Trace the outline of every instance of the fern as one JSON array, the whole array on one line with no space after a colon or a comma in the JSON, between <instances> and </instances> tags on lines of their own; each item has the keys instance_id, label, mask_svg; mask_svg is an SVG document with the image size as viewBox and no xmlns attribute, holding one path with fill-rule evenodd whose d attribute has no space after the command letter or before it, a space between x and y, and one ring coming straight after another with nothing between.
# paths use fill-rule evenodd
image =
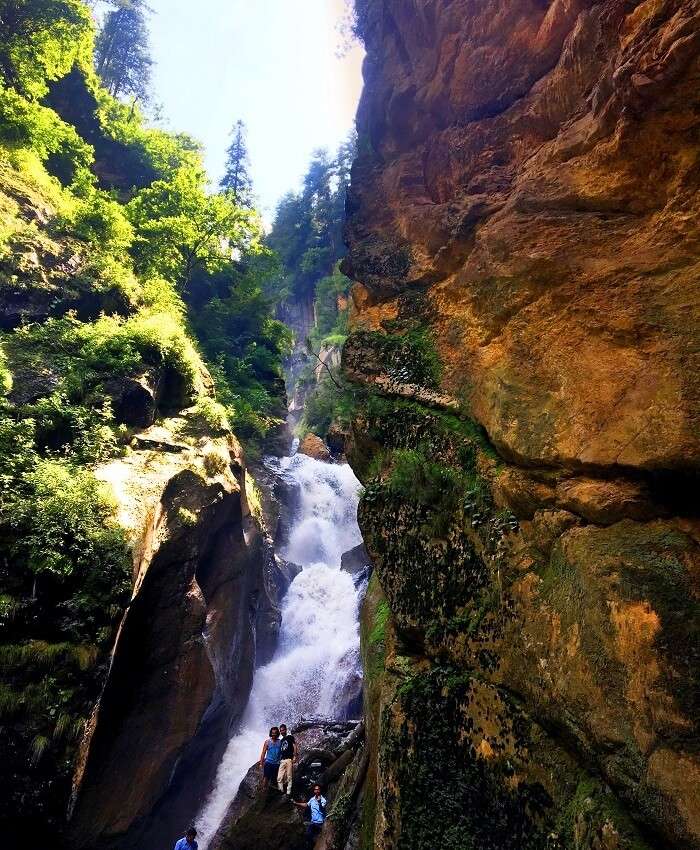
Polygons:
<instances>
[{"instance_id":1,"label":"fern","mask_svg":"<svg viewBox=\"0 0 700 850\"><path fill-rule=\"evenodd\" d=\"M37 735L33 740L30 749L31 756L30 760L32 767L36 767L40 762L50 743L48 738L42 735Z\"/></svg>"}]
</instances>

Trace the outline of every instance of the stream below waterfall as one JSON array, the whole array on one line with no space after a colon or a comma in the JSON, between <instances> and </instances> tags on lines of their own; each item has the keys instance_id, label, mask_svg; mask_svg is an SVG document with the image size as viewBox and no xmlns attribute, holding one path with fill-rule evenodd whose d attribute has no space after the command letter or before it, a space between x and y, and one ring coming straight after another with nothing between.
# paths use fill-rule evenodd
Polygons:
<instances>
[{"instance_id":1,"label":"stream below waterfall","mask_svg":"<svg viewBox=\"0 0 700 850\"><path fill-rule=\"evenodd\" d=\"M213 789L196 821L200 850L206 850L248 770L257 760L270 727L282 723L292 726L303 717L337 717L342 710L348 682L361 673L359 649L359 593L350 574L341 570L341 555L362 542L357 520L359 484L349 465L327 464L296 453L292 457L266 460L266 466L277 474L290 477L299 485L299 506L292 522L287 545L280 554L285 559L302 567L282 602L282 622L277 649L271 663L257 669L247 707L237 730L230 740L217 773Z\"/></svg>"}]
</instances>

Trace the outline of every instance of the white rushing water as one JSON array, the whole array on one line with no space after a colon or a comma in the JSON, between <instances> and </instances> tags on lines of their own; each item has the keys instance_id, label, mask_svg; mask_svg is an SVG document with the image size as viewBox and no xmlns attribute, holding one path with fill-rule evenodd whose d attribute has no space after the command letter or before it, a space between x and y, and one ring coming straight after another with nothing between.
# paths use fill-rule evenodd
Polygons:
<instances>
[{"instance_id":1,"label":"white rushing water","mask_svg":"<svg viewBox=\"0 0 700 850\"><path fill-rule=\"evenodd\" d=\"M206 850L249 768L258 760L263 743L271 726L286 723L289 727L303 717L316 716L333 717L341 710L345 686L359 671L358 595L350 575L340 570L341 555L362 542L356 519L359 483L348 465L329 465L300 454L280 460L280 473L293 477L301 485L300 509L291 529L284 558L303 567L302 572L295 578L282 604L282 624L278 646L272 662L256 671L251 694L238 731L231 739L218 770L214 787L196 821L200 850Z\"/></svg>"}]
</instances>

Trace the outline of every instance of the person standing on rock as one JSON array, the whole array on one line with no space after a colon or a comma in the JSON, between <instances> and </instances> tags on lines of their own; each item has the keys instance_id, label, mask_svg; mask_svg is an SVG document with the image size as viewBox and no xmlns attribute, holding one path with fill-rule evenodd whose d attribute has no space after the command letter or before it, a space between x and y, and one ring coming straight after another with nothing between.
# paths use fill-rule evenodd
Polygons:
<instances>
[{"instance_id":1,"label":"person standing on rock","mask_svg":"<svg viewBox=\"0 0 700 850\"><path fill-rule=\"evenodd\" d=\"M280 764L277 779L279 790L284 793L286 784L286 793L290 798L292 794L293 776L297 758L295 740L293 734L288 734L286 725L280 724Z\"/></svg>"},{"instance_id":2,"label":"person standing on rock","mask_svg":"<svg viewBox=\"0 0 700 850\"><path fill-rule=\"evenodd\" d=\"M187 829L184 837L177 841L173 850L197 850L198 846L198 842L196 840L196 830L193 826Z\"/></svg>"},{"instance_id":3,"label":"person standing on rock","mask_svg":"<svg viewBox=\"0 0 700 850\"><path fill-rule=\"evenodd\" d=\"M307 850L313 850L314 845L323 827L326 817L326 807L327 801L322 795L320 784L315 784L313 790L313 796L307 803L292 801L296 807L310 810L310 821L307 826L306 831L306 840Z\"/></svg>"},{"instance_id":4,"label":"person standing on rock","mask_svg":"<svg viewBox=\"0 0 700 850\"><path fill-rule=\"evenodd\" d=\"M271 727L269 734L269 738L264 742L260 759L260 766L263 773L263 788L267 789L271 781L276 783L280 764L280 756L281 750L280 731L278 727Z\"/></svg>"}]
</instances>

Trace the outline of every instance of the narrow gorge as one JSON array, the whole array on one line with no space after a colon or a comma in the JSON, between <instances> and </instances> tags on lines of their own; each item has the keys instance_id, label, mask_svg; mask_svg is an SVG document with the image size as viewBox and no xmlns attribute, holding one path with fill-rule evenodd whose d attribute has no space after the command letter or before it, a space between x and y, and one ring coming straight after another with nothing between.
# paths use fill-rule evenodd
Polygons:
<instances>
[{"instance_id":1,"label":"narrow gorge","mask_svg":"<svg viewBox=\"0 0 700 850\"><path fill-rule=\"evenodd\" d=\"M257 762L270 725L289 724L299 747L293 798L307 799L318 781L329 802L316 850L700 850L700 193L700 0L354 0L340 27L365 56L356 131L332 153L316 150L298 190L282 197L270 222L256 211L241 121L235 125L224 178L213 188L198 143L153 121L138 86L108 74L127 15L132 39L150 14L142 1L0 0L0 823L11 850L170 850L189 825L196 827L199 850L301 850L308 847L302 815L275 787L263 789Z\"/></svg>"}]
</instances>

